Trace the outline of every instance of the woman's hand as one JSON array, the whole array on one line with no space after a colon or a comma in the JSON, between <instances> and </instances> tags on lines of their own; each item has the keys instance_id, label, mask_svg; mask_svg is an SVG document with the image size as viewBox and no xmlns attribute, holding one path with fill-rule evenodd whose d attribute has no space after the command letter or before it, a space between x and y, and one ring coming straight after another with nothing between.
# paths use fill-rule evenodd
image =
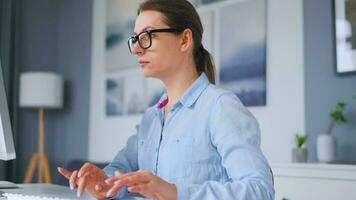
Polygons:
<instances>
[{"instance_id":1,"label":"woman's hand","mask_svg":"<svg viewBox=\"0 0 356 200\"><path fill-rule=\"evenodd\" d=\"M94 165L89 163L86 163L78 170L71 172L63 168L59 167L57 168L60 174L61 174L66 177L69 181L70 188L73 190L73 189L78 188L77 195L77 196L81 196L83 193L85 191L89 193L98 199L104 199L106 198L106 194L108 191L112 186L105 183L105 180L109 178L106 175L101 169Z\"/></svg>"},{"instance_id":2,"label":"woman's hand","mask_svg":"<svg viewBox=\"0 0 356 200\"><path fill-rule=\"evenodd\" d=\"M147 171L139 170L139 171L123 174L119 173L115 173L115 177L106 180L107 185L113 185L107 193L107 197L114 196L123 186L128 186L128 192L138 193L146 197L151 198L157 200L177 200L177 190L175 185L169 183Z\"/></svg>"}]
</instances>

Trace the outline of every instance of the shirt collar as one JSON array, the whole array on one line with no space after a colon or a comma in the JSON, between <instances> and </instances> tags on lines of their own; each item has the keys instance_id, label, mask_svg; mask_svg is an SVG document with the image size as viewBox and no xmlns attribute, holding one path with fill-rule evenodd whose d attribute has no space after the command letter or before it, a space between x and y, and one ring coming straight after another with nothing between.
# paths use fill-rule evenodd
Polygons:
<instances>
[{"instance_id":1,"label":"shirt collar","mask_svg":"<svg viewBox=\"0 0 356 200\"><path fill-rule=\"evenodd\" d=\"M196 101L208 85L209 85L209 81L205 74L206 73L201 73L201 74L198 79L194 81L192 85L188 88L180 99L179 101L183 106L188 107L192 106ZM160 109L164 107L167 103L167 98L168 98L166 93L164 93L157 104L157 109Z\"/></svg>"}]
</instances>

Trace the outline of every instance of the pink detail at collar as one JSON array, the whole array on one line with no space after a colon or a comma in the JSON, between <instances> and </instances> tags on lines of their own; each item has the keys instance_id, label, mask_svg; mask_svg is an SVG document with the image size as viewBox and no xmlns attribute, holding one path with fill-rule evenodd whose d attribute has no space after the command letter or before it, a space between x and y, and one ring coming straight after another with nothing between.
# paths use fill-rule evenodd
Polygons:
<instances>
[{"instance_id":1,"label":"pink detail at collar","mask_svg":"<svg viewBox=\"0 0 356 200\"><path fill-rule=\"evenodd\" d=\"M168 101L168 99L167 97L164 101L160 102L157 106L158 109L162 109L163 108L167 105Z\"/></svg>"}]
</instances>

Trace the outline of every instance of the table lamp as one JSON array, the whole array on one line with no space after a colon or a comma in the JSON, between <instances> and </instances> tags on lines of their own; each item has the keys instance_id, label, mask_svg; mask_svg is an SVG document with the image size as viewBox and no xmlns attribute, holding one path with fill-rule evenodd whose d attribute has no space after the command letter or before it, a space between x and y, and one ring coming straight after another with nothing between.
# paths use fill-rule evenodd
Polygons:
<instances>
[{"instance_id":1,"label":"table lamp","mask_svg":"<svg viewBox=\"0 0 356 200\"><path fill-rule=\"evenodd\" d=\"M63 107L63 81L62 77L58 74L53 72L25 72L20 75L20 99L19 101L20 107L27 108L34 108L38 110L38 147L37 153L32 154L31 159L27 168L24 180L24 183L30 183L32 180L36 166L38 171L38 183L52 183L48 158L44 151L44 109L57 109Z\"/></svg>"}]
</instances>

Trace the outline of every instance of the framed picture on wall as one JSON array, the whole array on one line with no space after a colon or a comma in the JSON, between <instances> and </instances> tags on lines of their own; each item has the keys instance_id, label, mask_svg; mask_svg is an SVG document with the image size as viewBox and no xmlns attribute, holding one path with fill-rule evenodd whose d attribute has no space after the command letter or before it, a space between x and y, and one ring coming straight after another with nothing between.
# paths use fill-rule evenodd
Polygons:
<instances>
[{"instance_id":1,"label":"framed picture on wall","mask_svg":"<svg viewBox=\"0 0 356 200\"><path fill-rule=\"evenodd\" d=\"M266 106L266 42L266 1L262 0L250 0L248 1L231 1L221 5L217 15L217 42L219 74L219 82L220 86L233 92L237 95L245 106Z\"/></svg>"},{"instance_id":2,"label":"framed picture on wall","mask_svg":"<svg viewBox=\"0 0 356 200\"><path fill-rule=\"evenodd\" d=\"M336 64L336 74L352 74L356 73L356 0L334 0L334 15L335 37L335 42Z\"/></svg>"}]
</instances>

